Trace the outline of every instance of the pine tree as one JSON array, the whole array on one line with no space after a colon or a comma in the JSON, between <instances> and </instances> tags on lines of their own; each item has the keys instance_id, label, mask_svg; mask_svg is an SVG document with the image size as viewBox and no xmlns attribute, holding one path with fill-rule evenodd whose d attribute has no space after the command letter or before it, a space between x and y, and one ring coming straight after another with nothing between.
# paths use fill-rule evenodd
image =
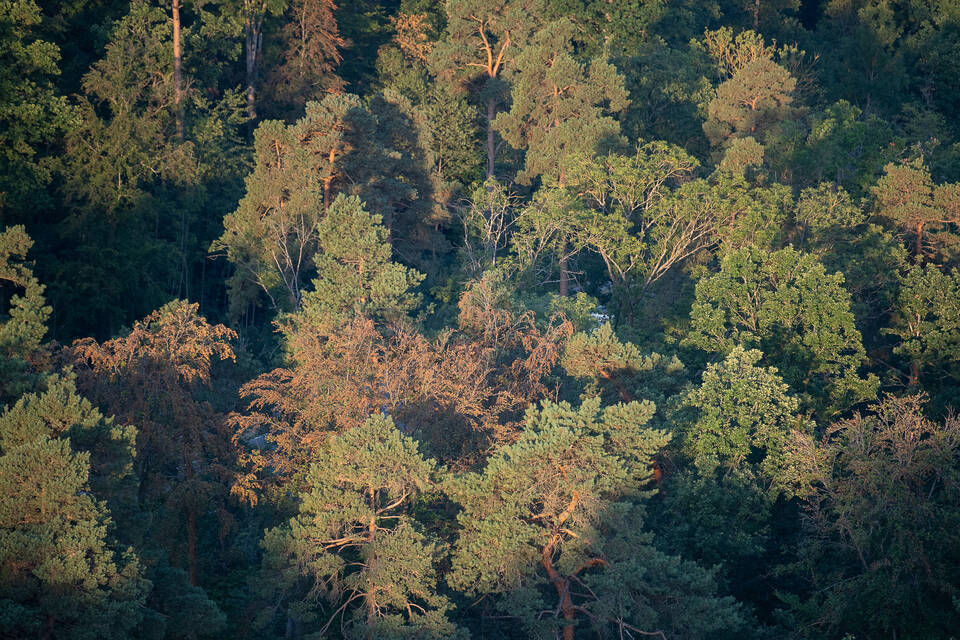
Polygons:
<instances>
[{"instance_id":1,"label":"pine tree","mask_svg":"<svg viewBox=\"0 0 960 640\"><path fill-rule=\"evenodd\" d=\"M106 505L90 492L90 453L75 451L71 445L71 429L85 427L69 405L81 402L70 379L49 378L46 393L23 395L18 402L0 415L0 588L0 634L4 637L88 638L94 635L116 638L136 638L149 586L131 549L121 550L112 541L110 517Z\"/></svg>"},{"instance_id":2,"label":"pine tree","mask_svg":"<svg viewBox=\"0 0 960 640\"><path fill-rule=\"evenodd\" d=\"M884 169L884 173L873 190L878 214L888 219L913 238L912 252L916 263L924 262L930 250L928 246L933 245L934 250L942 249L944 244L957 244L956 236L948 232L960 224L960 183L949 183L934 185L929 170L920 158L910 163L888 164Z\"/></svg>"},{"instance_id":3,"label":"pine tree","mask_svg":"<svg viewBox=\"0 0 960 640\"><path fill-rule=\"evenodd\" d=\"M160 512L166 533L161 529L152 532L155 546L166 549L174 559L185 556L191 585L199 584L199 517L225 496L231 479L230 460L232 449L224 417L196 395L200 388L210 384L212 363L234 358L229 342L236 334L222 325L211 325L198 313L198 305L174 300L133 326L129 334L100 344L91 339L76 340L69 354L77 364L80 386L89 396L122 421L138 425L136 471L140 481L139 497L143 510ZM185 541L186 554L180 552Z\"/></svg>"},{"instance_id":4,"label":"pine tree","mask_svg":"<svg viewBox=\"0 0 960 640\"><path fill-rule=\"evenodd\" d=\"M306 293L303 300L303 313L294 320L298 326L308 325L313 332L324 333L335 331L346 322L358 317L393 320L398 320L415 307L419 298L409 291L416 287L423 278L422 274L391 261L391 247L387 240L387 231L381 223L382 217L367 212L357 196L346 197L341 194L334 201L326 215L317 228L318 251L315 260L317 276L313 281L313 290Z\"/></svg>"},{"instance_id":5,"label":"pine tree","mask_svg":"<svg viewBox=\"0 0 960 640\"><path fill-rule=\"evenodd\" d=\"M278 594L287 608L288 626L323 635L336 623L347 638L460 638L457 628L446 617L451 604L438 591L438 563L444 555L444 547L417 521L415 507L420 499L437 490L440 471L434 461L422 458L416 442L397 429L390 418L375 414L360 427L329 439L312 459L297 516L284 526L268 531L262 544L265 551L264 572L269 581L264 590L272 602ZM322 607L321 598L329 601L329 608Z\"/></svg>"},{"instance_id":6,"label":"pine tree","mask_svg":"<svg viewBox=\"0 0 960 640\"><path fill-rule=\"evenodd\" d=\"M433 62L439 76L449 76L453 72L461 76L462 82L468 86L479 80L479 97L484 106L487 125L486 138L486 175L488 179L495 175L497 149L494 123L500 105L506 102L509 93L502 79L514 65L521 49L540 22L540 12L537 0L454 0L446 3L447 25L447 38L440 42L433 52Z\"/></svg>"},{"instance_id":7,"label":"pine tree","mask_svg":"<svg viewBox=\"0 0 960 640\"><path fill-rule=\"evenodd\" d=\"M9 307L0 318L0 353L3 357L0 363L0 402L16 399L21 393L34 388L38 381L30 363L39 359L41 342L47 331L47 322L52 309L45 304L44 287L33 274L32 270L22 262L33 243L21 225L0 231L0 282L22 290L22 294L12 293L9 298Z\"/></svg>"},{"instance_id":8,"label":"pine tree","mask_svg":"<svg viewBox=\"0 0 960 640\"><path fill-rule=\"evenodd\" d=\"M517 58L515 82L510 110L499 115L494 124L505 140L515 148L526 150L524 169L518 175L519 182L528 183L535 177L544 176L562 185L566 184L561 164L564 157L577 153L589 155L620 143L620 124L610 115L626 108L628 101L622 78L613 65L601 58L594 58L588 63L579 62L573 55L574 25L567 20L558 20L538 31Z\"/></svg>"},{"instance_id":9,"label":"pine tree","mask_svg":"<svg viewBox=\"0 0 960 640\"><path fill-rule=\"evenodd\" d=\"M597 571L611 563L603 554L603 534L597 529L607 507L625 494L640 492L652 476L651 459L668 441L668 434L645 427L655 409L651 402L622 404L601 408L599 399L591 399L576 409L567 404L547 404L527 412L525 428L515 443L501 447L488 460L482 473L469 472L448 483L451 497L464 508L457 519L461 529L454 551L450 583L471 596L497 594L496 609L519 619L530 637L561 631L565 640L571 640L588 600L577 587L588 572Z\"/></svg>"}]
</instances>

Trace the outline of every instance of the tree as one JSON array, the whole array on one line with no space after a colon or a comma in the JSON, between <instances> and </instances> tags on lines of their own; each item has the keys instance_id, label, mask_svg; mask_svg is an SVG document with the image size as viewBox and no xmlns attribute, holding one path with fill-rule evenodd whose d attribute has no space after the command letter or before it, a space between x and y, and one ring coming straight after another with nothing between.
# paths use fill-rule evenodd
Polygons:
<instances>
[{"instance_id":1,"label":"tree","mask_svg":"<svg viewBox=\"0 0 960 640\"><path fill-rule=\"evenodd\" d=\"M415 441L397 429L390 417L374 414L360 427L328 439L312 459L298 513L288 524L268 531L262 544L265 551L264 566L270 591L278 593L295 625L324 634L339 617L341 633L350 638L460 638L457 628L448 619L449 601L438 593L438 565L445 548L416 520L416 504L436 490L441 471L433 460L424 460ZM328 599L331 613L318 611L318 599Z\"/></svg>"},{"instance_id":2,"label":"tree","mask_svg":"<svg viewBox=\"0 0 960 640\"><path fill-rule=\"evenodd\" d=\"M585 382L583 397L599 397L605 405L632 401L642 398L654 401L661 411L667 407L683 382L684 366L676 357L666 357L657 353L643 355L637 346L629 342L623 342L615 335L611 323L607 322L591 332L577 332L566 343L561 363L567 375Z\"/></svg>"},{"instance_id":3,"label":"tree","mask_svg":"<svg viewBox=\"0 0 960 640\"><path fill-rule=\"evenodd\" d=\"M960 183L934 185L928 169L922 164L924 159L920 158L910 163L888 164L884 169L884 174L872 191L876 201L876 210L878 214L890 220L903 231L913 236L913 254L915 262L922 263L929 252L928 245L943 244L930 242L937 239L936 232L948 230L951 225L960 225Z\"/></svg>"},{"instance_id":4,"label":"tree","mask_svg":"<svg viewBox=\"0 0 960 640\"><path fill-rule=\"evenodd\" d=\"M544 176L563 186L566 182L561 163L565 156L577 153L591 155L619 142L620 127L616 120L609 115L627 108L628 101L622 78L613 65L601 58L594 58L587 64L579 62L573 55L574 25L567 20L560 20L549 24L535 34L516 60L516 79L510 110L497 116L494 126L512 147L526 150L524 169L517 175L520 182L528 183L535 177Z\"/></svg>"},{"instance_id":5,"label":"tree","mask_svg":"<svg viewBox=\"0 0 960 640\"><path fill-rule=\"evenodd\" d=\"M37 381L31 364L39 360L41 342L47 331L47 322L52 309L45 303L44 288L28 266L22 262L33 243L21 225L0 231L0 282L22 290L23 294L12 294L9 298L9 309L5 310L3 321L0 325L0 351L3 355L3 361L0 365L0 402L11 400L35 386Z\"/></svg>"},{"instance_id":6,"label":"tree","mask_svg":"<svg viewBox=\"0 0 960 640\"><path fill-rule=\"evenodd\" d=\"M828 413L842 410L857 402L872 397L878 383L876 376L860 377L858 371L866 355L850 309L850 296L843 288L843 274L827 274L815 257L788 248L770 253L751 246L727 253L722 259L719 272L699 281L696 288L696 300L691 311L691 328L684 344L727 355L737 346L759 349L764 355L763 364L776 366L790 386L801 394L806 405Z\"/></svg>"},{"instance_id":7,"label":"tree","mask_svg":"<svg viewBox=\"0 0 960 640\"><path fill-rule=\"evenodd\" d=\"M139 497L143 509L162 511L169 533L155 532L157 545L168 548L174 557L180 557L178 536L172 532L186 533L186 559L191 585L199 584L198 518L224 495L231 482L230 461L231 446L224 417L195 395L201 386L210 385L210 372L213 361L235 358L229 342L236 334L222 325L211 325L198 313L198 305L175 300L136 324L127 336L100 343L91 339L77 340L67 354L77 364L80 387L100 404L123 421L138 425L136 471L140 480Z\"/></svg>"},{"instance_id":8,"label":"tree","mask_svg":"<svg viewBox=\"0 0 960 640\"><path fill-rule=\"evenodd\" d=\"M764 355L756 350L747 351L738 346L733 349L721 363L710 364L704 372L700 386L686 395L682 405L693 410L696 416L683 430L682 449L692 459L699 473L711 476L715 471L725 474L733 473L761 483L775 496L781 489L781 472L787 439L793 430L810 430L800 417L800 402L789 393L789 387L782 381L775 368L756 366Z\"/></svg>"},{"instance_id":9,"label":"tree","mask_svg":"<svg viewBox=\"0 0 960 640\"><path fill-rule=\"evenodd\" d=\"M48 377L46 392L26 394L0 414L0 563L0 632L4 637L85 638L93 634L119 638L139 637L138 626L143 618L148 585L133 549L121 549L113 540L110 515L105 503L91 493L91 453L75 450L71 443L76 432L103 428L100 414L78 397L71 378Z\"/></svg>"},{"instance_id":10,"label":"tree","mask_svg":"<svg viewBox=\"0 0 960 640\"><path fill-rule=\"evenodd\" d=\"M572 326L558 317L541 329L532 312L519 313L499 306L488 282L481 281L466 292L461 301L460 330L446 330L429 339L408 326L391 324L381 327L359 316L331 333L295 329L288 331L289 365L264 374L243 386L240 391L250 401L247 412L232 416L237 430L233 439L242 452L248 473L238 478L234 493L255 503L262 494L275 498L274 488L298 487L303 481L302 475L316 451L332 433L358 428L373 411L389 412L409 435L416 435L432 453L456 465L469 464L493 443L514 439L525 407L552 394L551 374ZM261 438L267 446L250 446Z\"/></svg>"},{"instance_id":11,"label":"tree","mask_svg":"<svg viewBox=\"0 0 960 640\"><path fill-rule=\"evenodd\" d=\"M242 22L244 31L245 79L247 110L248 118L253 119L257 117L256 106L256 98L259 69L262 53L264 29L263 24L264 20L268 14L278 15L286 6L286 0L234 0L234 8Z\"/></svg>"},{"instance_id":12,"label":"tree","mask_svg":"<svg viewBox=\"0 0 960 640\"><path fill-rule=\"evenodd\" d=\"M0 3L0 149L0 211L8 221L9 211L20 217L44 199L43 189L51 179L51 165L45 148L76 124L76 111L55 89L53 80L59 73L60 50L56 45L39 37L38 28L41 21L41 10L33 0L18 0Z\"/></svg>"},{"instance_id":13,"label":"tree","mask_svg":"<svg viewBox=\"0 0 960 640\"><path fill-rule=\"evenodd\" d=\"M603 539L598 527L605 508L625 493L639 491L652 476L651 459L669 439L667 433L644 428L656 408L650 402L622 404L601 408L599 399L592 399L575 409L565 402L528 409L526 426L515 443L502 447L489 458L482 473L468 472L450 482L448 492L463 508L457 519L461 529L454 551L450 584L474 597L483 594L498 594L496 607L509 616L518 618L529 634L539 635L555 631L572 640L578 621L584 618L584 600L578 588L586 573L610 565L602 551Z\"/></svg>"},{"instance_id":14,"label":"tree","mask_svg":"<svg viewBox=\"0 0 960 640\"><path fill-rule=\"evenodd\" d=\"M708 119L703 125L705 133L713 145L720 145L733 138L753 137L763 141L768 131L776 124L792 117L795 110L790 106L796 81L788 71L768 58L762 57L745 64L733 77L720 85L715 99L708 105Z\"/></svg>"},{"instance_id":15,"label":"tree","mask_svg":"<svg viewBox=\"0 0 960 640\"><path fill-rule=\"evenodd\" d=\"M895 325L883 332L898 336L902 342L894 348L894 352L907 358L910 364L908 386L914 386L918 384L921 373L946 373L956 379L960 373L954 366L960 345L960 272L945 273L931 264L908 266L901 277L899 298L895 313Z\"/></svg>"},{"instance_id":16,"label":"tree","mask_svg":"<svg viewBox=\"0 0 960 640\"><path fill-rule=\"evenodd\" d=\"M537 2L533 0L508 1L455 0L446 3L448 37L435 47L433 62L440 75L450 75L444 71L451 70L459 72L466 84L481 79L481 99L485 104L487 125L486 148L487 161L486 174L489 179L495 175L496 140L494 122L499 104L505 101L506 92L501 80L505 70L512 66L521 48L539 23Z\"/></svg>"},{"instance_id":17,"label":"tree","mask_svg":"<svg viewBox=\"0 0 960 640\"><path fill-rule=\"evenodd\" d=\"M376 212L380 212L388 228L404 239L415 239L431 221L408 213L419 213L417 198L427 196L412 185L422 178L415 161L418 150L409 148L412 142L399 150L393 149L395 126L402 123L378 117L354 94L328 95L318 102L307 102L305 116L291 126L275 120L262 122L255 134L255 168L246 181L246 194L235 211L224 218L224 233L212 246L225 251L228 259L239 267L230 283L235 312L252 297L244 288L250 282L267 295L275 309L298 310L317 247L317 227L339 193L357 195Z\"/></svg>"},{"instance_id":18,"label":"tree","mask_svg":"<svg viewBox=\"0 0 960 640\"><path fill-rule=\"evenodd\" d=\"M419 298L410 291L424 279L422 274L391 261L391 247L387 240L387 232L381 223L382 217L368 214L358 196L345 197L340 193L317 228L318 251L315 259L317 275L313 282L313 290L306 293L303 300L303 312L296 322L301 331L308 325L310 330L321 334L337 330L345 323L355 317L398 320L415 307Z\"/></svg>"},{"instance_id":19,"label":"tree","mask_svg":"<svg viewBox=\"0 0 960 640\"><path fill-rule=\"evenodd\" d=\"M289 3L287 19L280 32L283 50L281 63L267 70L266 83L270 92L279 102L300 107L309 100L319 98L321 93L338 92L343 88L343 82L334 72L343 57L341 51L347 43L340 35L335 15L337 8L335 0L295 0Z\"/></svg>"},{"instance_id":20,"label":"tree","mask_svg":"<svg viewBox=\"0 0 960 640\"><path fill-rule=\"evenodd\" d=\"M951 601L956 595L958 514L953 506L958 498L960 423L952 414L939 422L924 415L922 394L898 398L888 394L866 412L832 425L820 437L796 433L788 449L797 494L802 498L810 534L800 551L795 573L806 580L810 589L787 600L792 610L791 626L809 630L818 637L841 637L847 633L933 637L949 634L959 617Z\"/></svg>"}]
</instances>

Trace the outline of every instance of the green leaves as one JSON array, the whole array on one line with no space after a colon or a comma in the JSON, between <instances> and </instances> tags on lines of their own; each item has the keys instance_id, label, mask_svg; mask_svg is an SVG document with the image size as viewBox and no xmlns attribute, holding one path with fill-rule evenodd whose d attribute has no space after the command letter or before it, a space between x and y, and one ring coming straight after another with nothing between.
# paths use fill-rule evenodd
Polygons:
<instances>
[{"instance_id":1,"label":"green leaves","mask_svg":"<svg viewBox=\"0 0 960 640\"><path fill-rule=\"evenodd\" d=\"M497 117L495 127L512 147L527 150L524 170L518 174L518 181L527 184L535 177L544 176L563 184L565 180L561 170L561 162L566 155L577 153L592 154L619 142L620 125L608 114L622 110L629 104L622 80L613 65L602 59L595 59L585 64L574 58L572 44L573 24L566 20L560 20L550 24L535 35L517 59L517 79L513 91L511 108Z\"/></svg>"},{"instance_id":2,"label":"green leaves","mask_svg":"<svg viewBox=\"0 0 960 640\"><path fill-rule=\"evenodd\" d=\"M806 404L820 411L838 411L873 395L878 382L876 376L860 377L858 371L866 355L851 312L849 295L842 287L842 274L828 275L815 257L789 248L770 253L753 247L747 247L724 255L718 273L700 280L696 288L696 299L691 312L692 328L683 343L726 355L736 346L760 349L765 355L765 362L775 365L790 385L803 395Z\"/></svg>"}]
</instances>

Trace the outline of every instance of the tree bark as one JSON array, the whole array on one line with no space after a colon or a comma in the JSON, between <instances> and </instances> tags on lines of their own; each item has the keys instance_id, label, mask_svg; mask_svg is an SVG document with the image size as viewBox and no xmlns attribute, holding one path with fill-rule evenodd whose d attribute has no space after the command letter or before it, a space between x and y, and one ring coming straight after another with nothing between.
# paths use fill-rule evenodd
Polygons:
<instances>
[{"instance_id":1,"label":"tree bark","mask_svg":"<svg viewBox=\"0 0 960 640\"><path fill-rule=\"evenodd\" d=\"M247 113L251 119L256 118L256 84L257 66L262 43L262 13L254 11L253 7L248 7L245 22L245 46Z\"/></svg>"},{"instance_id":2,"label":"tree bark","mask_svg":"<svg viewBox=\"0 0 960 640\"><path fill-rule=\"evenodd\" d=\"M559 263L560 274L559 285L559 295L566 298L569 294L569 272L567 268L568 264L568 260L565 254L566 246L561 248L562 254Z\"/></svg>"},{"instance_id":3,"label":"tree bark","mask_svg":"<svg viewBox=\"0 0 960 640\"><path fill-rule=\"evenodd\" d=\"M915 262L919 265L922 261L922 253L923 231L924 223L919 221L916 225L915 234L916 234L914 250Z\"/></svg>"},{"instance_id":4,"label":"tree bark","mask_svg":"<svg viewBox=\"0 0 960 640\"><path fill-rule=\"evenodd\" d=\"M487 170L486 174L487 178L493 177L495 173L495 139L493 125L493 121L496 115L496 99L490 96L487 100L487 139L486 143L487 149Z\"/></svg>"},{"instance_id":5,"label":"tree bark","mask_svg":"<svg viewBox=\"0 0 960 640\"><path fill-rule=\"evenodd\" d=\"M552 564L552 553L556 543L556 535L543 549L541 555L541 563L559 595L559 609L564 618L569 624L564 626L562 634L563 640L574 640L575 609L570 592L569 580L561 575Z\"/></svg>"},{"instance_id":6,"label":"tree bark","mask_svg":"<svg viewBox=\"0 0 960 640\"><path fill-rule=\"evenodd\" d=\"M178 141L183 143L184 137L184 122L182 104L182 61L181 38L181 27L180 16L181 0L172 0L173 44L174 67L173 71L174 101L176 117L176 132Z\"/></svg>"}]
</instances>

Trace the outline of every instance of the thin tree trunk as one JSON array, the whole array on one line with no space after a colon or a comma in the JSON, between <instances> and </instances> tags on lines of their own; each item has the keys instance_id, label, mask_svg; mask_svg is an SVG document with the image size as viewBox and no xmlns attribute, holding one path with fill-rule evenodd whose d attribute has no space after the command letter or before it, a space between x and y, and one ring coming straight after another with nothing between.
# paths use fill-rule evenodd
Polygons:
<instances>
[{"instance_id":1,"label":"thin tree trunk","mask_svg":"<svg viewBox=\"0 0 960 640\"><path fill-rule=\"evenodd\" d=\"M198 562L197 539L197 521L196 506L190 503L187 508L188 562L189 581L191 585L198 586ZM194 474L192 463L189 459L185 459L185 473L187 485L192 487Z\"/></svg>"},{"instance_id":2,"label":"thin tree trunk","mask_svg":"<svg viewBox=\"0 0 960 640\"><path fill-rule=\"evenodd\" d=\"M182 98L182 61L181 38L181 27L180 16L181 0L172 0L173 42L174 68L173 73L174 95L174 101L176 116L176 132L178 141L183 143L184 137L184 124L183 111L181 102Z\"/></svg>"},{"instance_id":3,"label":"thin tree trunk","mask_svg":"<svg viewBox=\"0 0 960 640\"><path fill-rule=\"evenodd\" d=\"M496 114L496 100L493 96L487 99L487 140L486 144L487 148L487 178L493 177L495 173L495 155L496 151L493 124Z\"/></svg>"},{"instance_id":4,"label":"thin tree trunk","mask_svg":"<svg viewBox=\"0 0 960 640\"><path fill-rule=\"evenodd\" d=\"M755 32L758 31L759 25L759 20L760 6L761 0L755 0L753 11L753 29Z\"/></svg>"},{"instance_id":5,"label":"thin tree trunk","mask_svg":"<svg viewBox=\"0 0 960 640\"><path fill-rule=\"evenodd\" d=\"M922 261L922 253L923 231L924 223L919 221L916 225L915 235L916 233L914 250L915 262L919 265Z\"/></svg>"},{"instance_id":6,"label":"thin tree trunk","mask_svg":"<svg viewBox=\"0 0 960 640\"><path fill-rule=\"evenodd\" d=\"M568 260L565 254L566 250L565 244L561 249L562 253L559 264L560 271L559 288L559 295L566 298L569 294L569 281Z\"/></svg>"},{"instance_id":7,"label":"thin tree trunk","mask_svg":"<svg viewBox=\"0 0 960 640\"><path fill-rule=\"evenodd\" d=\"M552 553L556 542L552 541L542 550L541 563L554 586L560 599L559 608L564 618L569 624L564 626L562 634L563 640L574 640L575 610L570 592L569 579L565 578L557 571L552 562Z\"/></svg>"},{"instance_id":8,"label":"thin tree trunk","mask_svg":"<svg viewBox=\"0 0 960 640\"><path fill-rule=\"evenodd\" d=\"M245 20L245 44L247 112L251 119L256 118L256 80L258 59L262 43L262 15L255 15L251 8Z\"/></svg>"}]
</instances>

